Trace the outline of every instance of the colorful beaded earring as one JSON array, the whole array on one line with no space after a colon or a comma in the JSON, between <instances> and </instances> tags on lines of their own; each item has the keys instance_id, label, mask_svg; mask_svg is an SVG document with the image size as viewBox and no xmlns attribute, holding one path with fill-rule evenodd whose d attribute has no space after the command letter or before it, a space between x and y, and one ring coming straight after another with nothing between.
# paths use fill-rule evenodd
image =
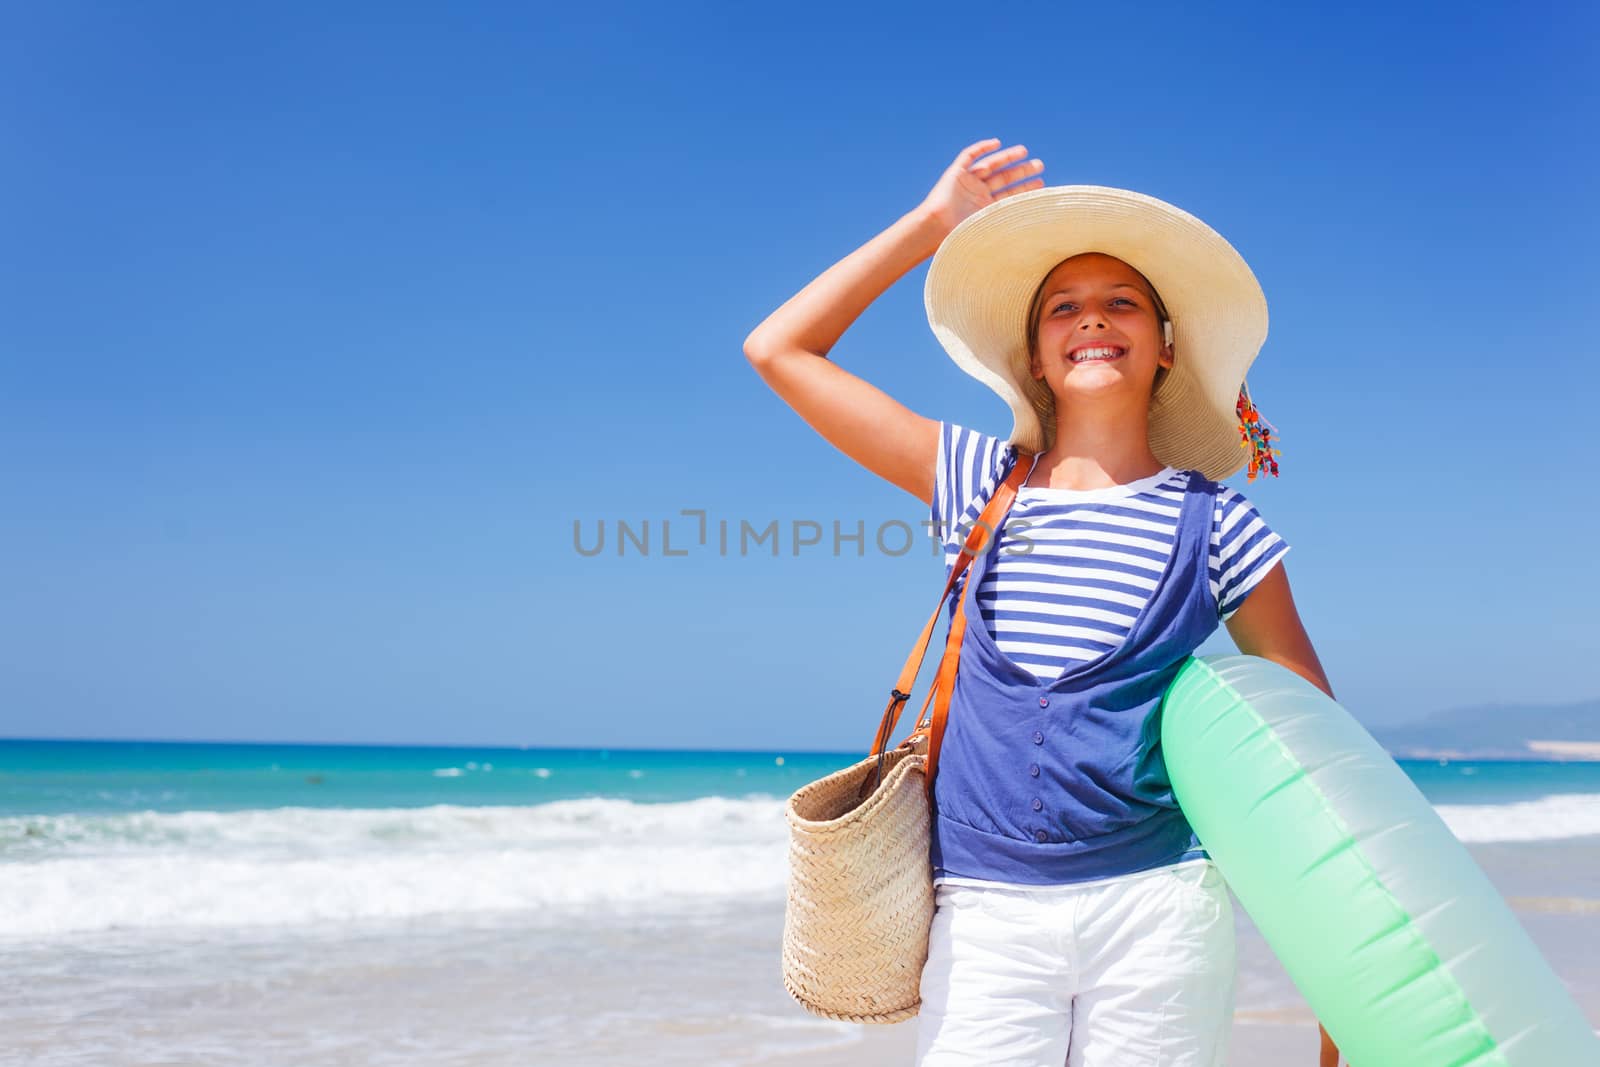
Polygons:
<instances>
[{"instance_id":1,"label":"colorful beaded earring","mask_svg":"<svg viewBox=\"0 0 1600 1067\"><path fill-rule=\"evenodd\" d=\"M1249 449L1247 481L1253 481L1259 471L1265 471L1277 478L1279 472L1276 457L1281 453L1271 445L1276 429L1256 408L1250 395L1246 384L1242 383L1236 406L1241 437L1240 447Z\"/></svg>"}]
</instances>

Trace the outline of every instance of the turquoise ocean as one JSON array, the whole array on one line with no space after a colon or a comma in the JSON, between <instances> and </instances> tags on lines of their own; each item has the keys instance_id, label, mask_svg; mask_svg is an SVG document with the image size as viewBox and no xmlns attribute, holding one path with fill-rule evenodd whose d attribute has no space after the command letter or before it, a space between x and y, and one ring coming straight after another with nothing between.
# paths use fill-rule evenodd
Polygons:
<instances>
[{"instance_id":1,"label":"turquoise ocean","mask_svg":"<svg viewBox=\"0 0 1600 1067\"><path fill-rule=\"evenodd\" d=\"M777 953L787 869L783 800L799 786L861 758L859 753L669 751L45 741L0 741L0 1061L36 1063L544 1063L679 1062L754 1063L852 1040L853 1027L807 1016L782 991ZM1400 764L1464 843L1557 842L1600 834L1600 764L1405 760Z\"/></svg>"},{"instance_id":2,"label":"turquoise ocean","mask_svg":"<svg viewBox=\"0 0 1600 1067\"><path fill-rule=\"evenodd\" d=\"M533 807L571 800L608 799L644 805L675 804L711 798L780 800L811 780L861 759L861 752L643 750L170 742L0 740L0 817L113 816L131 813L228 812L289 808L378 810L456 805ZM1525 803L1563 794L1600 795L1600 762L1399 759L1398 764L1433 804L1498 805ZM34 820L35 833L49 824Z\"/></svg>"}]
</instances>

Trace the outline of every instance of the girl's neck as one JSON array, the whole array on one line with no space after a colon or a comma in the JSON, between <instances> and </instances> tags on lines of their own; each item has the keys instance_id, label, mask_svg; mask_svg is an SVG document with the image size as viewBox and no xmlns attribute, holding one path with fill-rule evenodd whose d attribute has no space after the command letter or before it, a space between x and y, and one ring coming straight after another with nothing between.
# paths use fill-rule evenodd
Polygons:
<instances>
[{"instance_id":1,"label":"girl's neck","mask_svg":"<svg viewBox=\"0 0 1600 1067\"><path fill-rule=\"evenodd\" d=\"M1136 420L1086 417L1058 418L1054 443L1039 455L1024 486L1084 491L1126 484L1160 473L1167 466L1156 458L1148 443L1148 410Z\"/></svg>"}]
</instances>

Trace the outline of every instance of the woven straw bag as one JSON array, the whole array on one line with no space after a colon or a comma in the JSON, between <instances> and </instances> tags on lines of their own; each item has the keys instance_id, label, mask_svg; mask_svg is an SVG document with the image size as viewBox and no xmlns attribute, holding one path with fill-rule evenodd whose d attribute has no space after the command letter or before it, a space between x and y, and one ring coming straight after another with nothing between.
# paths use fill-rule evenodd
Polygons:
<instances>
[{"instance_id":1,"label":"woven straw bag","mask_svg":"<svg viewBox=\"0 0 1600 1067\"><path fill-rule=\"evenodd\" d=\"M786 990L810 1012L832 1019L865 1023L896 1023L917 1015L934 903L930 861L930 794L965 628L964 597L958 602L936 678L910 738L890 751L888 745L921 666L939 614L957 580L999 525L1037 457L1020 460L999 486L970 531L937 604L898 677L868 758L800 788L787 801L790 870L783 942L783 974Z\"/></svg>"}]
</instances>

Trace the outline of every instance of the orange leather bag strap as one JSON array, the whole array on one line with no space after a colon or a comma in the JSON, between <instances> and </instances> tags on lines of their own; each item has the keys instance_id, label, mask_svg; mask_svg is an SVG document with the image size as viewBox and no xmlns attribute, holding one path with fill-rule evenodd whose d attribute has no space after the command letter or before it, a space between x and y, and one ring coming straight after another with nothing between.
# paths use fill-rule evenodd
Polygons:
<instances>
[{"instance_id":1,"label":"orange leather bag strap","mask_svg":"<svg viewBox=\"0 0 1600 1067\"><path fill-rule=\"evenodd\" d=\"M965 612L965 596L958 604L950 628L945 653L941 660L934 688L931 694L935 697L933 714L926 724L928 743L925 767L925 786L931 799L932 789L937 769L938 758L959 663L959 653L967 623Z\"/></svg>"},{"instance_id":2,"label":"orange leather bag strap","mask_svg":"<svg viewBox=\"0 0 1600 1067\"><path fill-rule=\"evenodd\" d=\"M1008 476L996 490L971 528L933 611L918 637L896 682L873 742L871 755L879 757L878 773L868 781L873 789L881 778L885 755L922 664L939 616L952 589L979 551L987 550L989 537L998 532L999 525L1010 508L1017 490L1029 475L1037 455L1019 455ZM964 632L964 609L959 603L951 626L953 641L949 641L937 675L941 681L954 679L954 662L960 646L958 629ZM929 739L928 778L930 784L938 739L935 733ZM929 701L925 700L918 724L919 731L932 725L924 718ZM936 710L937 729L942 730L943 717ZM943 688L937 682L928 697ZM943 707L948 708L948 696L943 698Z\"/></svg>"}]
</instances>

